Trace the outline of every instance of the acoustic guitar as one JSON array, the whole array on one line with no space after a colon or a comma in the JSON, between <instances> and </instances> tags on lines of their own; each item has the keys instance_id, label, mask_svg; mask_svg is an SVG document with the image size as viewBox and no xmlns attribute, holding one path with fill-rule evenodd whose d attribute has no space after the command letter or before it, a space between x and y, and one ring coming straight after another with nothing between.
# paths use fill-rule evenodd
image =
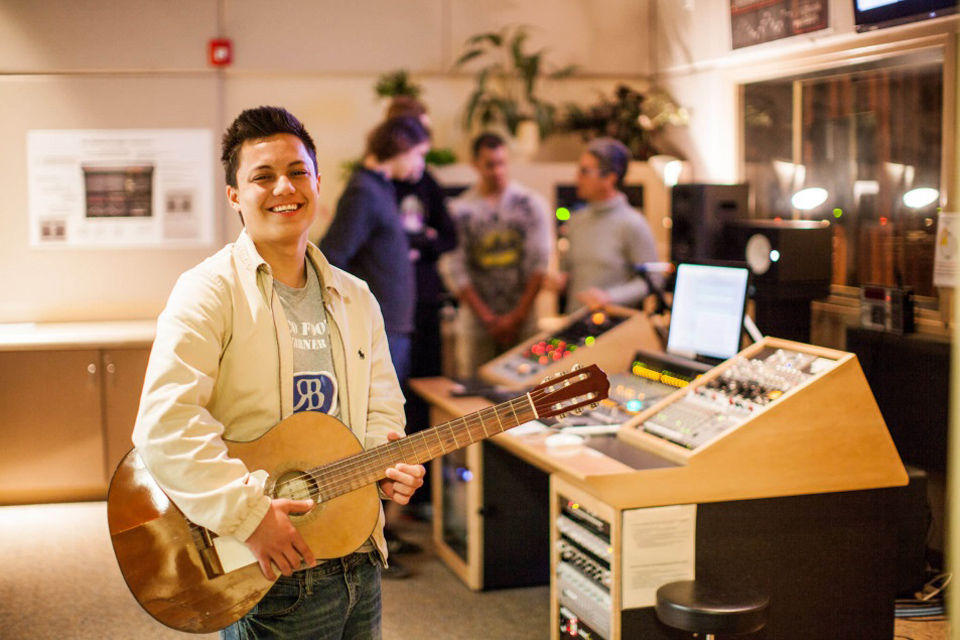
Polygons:
<instances>
[{"instance_id":1,"label":"acoustic guitar","mask_svg":"<svg viewBox=\"0 0 960 640\"><path fill-rule=\"evenodd\" d=\"M549 379L522 396L366 451L351 431L335 418L318 412L301 412L284 419L263 436L251 442L226 442L229 455L241 459L249 469L267 471L266 493L273 498L312 499L316 504L308 513L290 517L318 559L337 558L352 553L370 537L377 523L380 508L377 482L386 477L385 470L399 463L421 464L531 420L562 415L606 399L609 385L606 376L595 364ZM247 545L231 537L221 537L187 520L154 481L134 449L118 465L108 492L108 525L117 562L131 592L143 609L162 624L184 632L211 633L234 623L252 609L274 584L263 575Z\"/></svg>"}]
</instances>

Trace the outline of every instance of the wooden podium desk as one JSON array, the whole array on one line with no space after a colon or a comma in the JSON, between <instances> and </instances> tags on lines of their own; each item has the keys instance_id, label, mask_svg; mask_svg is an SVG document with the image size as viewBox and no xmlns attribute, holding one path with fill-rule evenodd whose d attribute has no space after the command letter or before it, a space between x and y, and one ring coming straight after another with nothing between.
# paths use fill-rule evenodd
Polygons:
<instances>
[{"instance_id":1,"label":"wooden podium desk","mask_svg":"<svg viewBox=\"0 0 960 640\"><path fill-rule=\"evenodd\" d=\"M432 461L433 538L439 557L473 590L549 583L549 540L544 538L541 545L526 538L549 530L549 478L557 475L575 484L586 478L630 474L641 468L653 469L677 466L667 460L620 442L612 436L599 437L628 463L586 446L551 450L544 442L552 432L530 433L523 425ZM493 406L486 398L475 396L454 396L456 383L446 377L411 379L410 387L431 405L430 423L435 426ZM453 528L460 528L464 539L453 542L444 530L459 516L450 512L453 505L463 514L463 522L453 523ZM496 522L499 518L509 519L501 531ZM510 515L496 502L506 499ZM445 486L456 495L444 497ZM499 556L495 562L486 562L491 554Z\"/></svg>"},{"instance_id":2,"label":"wooden podium desk","mask_svg":"<svg viewBox=\"0 0 960 640\"><path fill-rule=\"evenodd\" d=\"M696 548L679 570L703 580L745 582L764 590L772 600L767 628L758 638L789 640L835 637L887 640L892 637L896 576L897 499L908 478L855 355L768 338L740 352L748 361L780 348L814 356L821 365L809 378L713 441L689 449L657 437L641 428L646 420L705 391L714 379L745 365L728 360L623 424L616 436L595 437L576 447L547 448L547 433L521 426L433 461L434 539L440 556L472 589L523 586L524 582L501 584L494 570L503 565L516 574L525 574L524 561L531 559L530 584L551 584L551 638L557 640L580 602L577 624L590 623L597 637L666 640L671 635L658 623L647 591L663 572L637 561L644 545L636 535L638 523L658 513L677 522L693 518L693 529L678 529ZM569 507L601 527L599 551L605 591L570 576L570 563L561 556L559 515ZM442 377L410 381L412 388L430 403L435 426L492 405L482 397L454 397L455 383ZM517 529L519 538L502 543L502 533L491 534L490 521L500 518L496 501L504 495L510 512L505 535ZM540 504L540 510L511 511L523 504ZM459 523L447 510L464 515ZM529 557L509 554L521 548ZM461 480L451 493L450 481Z\"/></svg>"}]
</instances>

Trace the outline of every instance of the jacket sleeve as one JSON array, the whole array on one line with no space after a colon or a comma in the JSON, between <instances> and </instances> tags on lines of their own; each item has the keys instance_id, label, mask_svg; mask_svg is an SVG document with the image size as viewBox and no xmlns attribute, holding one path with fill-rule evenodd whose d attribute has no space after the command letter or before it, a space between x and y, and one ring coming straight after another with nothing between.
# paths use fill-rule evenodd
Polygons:
<instances>
[{"instance_id":1,"label":"jacket sleeve","mask_svg":"<svg viewBox=\"0 0 960 640\"><path fill-rule=\"evenodd\" d=\"M351 180L338 201L334 218L321 241L319 247L331 264L347 271L357 253L361 251L374 230L375 221L370 213L373 209L369 200L369 196Z\"/></svg>"},{"instance_id":2,"label":"jacket sleeve","mask_svg":"<svg viewBox=\"0 0 960 640\"><path fill-rule=\"evenodd\" d=\"M222 284L189 271L179 279L158 321L156 337L149 361L133 438L138 453L158 485L190 520L221 535L231 535L244 540L252 534L266 513L271 500L264 493L262 477L250 472L240 460L229 457L223 440L224 426L206 408L217 380L222 352L230 337L230 302Z\"/></svg>"}]
</instances>

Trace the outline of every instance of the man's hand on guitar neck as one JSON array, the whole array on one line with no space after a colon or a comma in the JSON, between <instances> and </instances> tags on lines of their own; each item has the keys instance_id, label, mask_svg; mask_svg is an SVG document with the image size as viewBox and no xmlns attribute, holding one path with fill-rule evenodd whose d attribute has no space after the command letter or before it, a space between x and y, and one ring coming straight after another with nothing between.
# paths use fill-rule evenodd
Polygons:
<instances>
[{"instance_id":1,"label":"man's hand on guitar neck","mask_svg":"<svg viewBox=\"0 0 960 640\"><path fill-rule=\"evenodd\" d=\"M256 557L265 577L270 580L276 580L272 565L276 565L283 574L288 576L301 567L301 561L309 567L316 566L316 559L306 542L288 518L290 513L305 513L314 506L313 500L300 500L274 499L267 513L246 543Z\"/></svg>"},{"instance_id":2,"label":"man's hand on guitar neck","mask_svg":"<svg viewBox=\"0 0 960 640\"><path fill-rule=\"evenodd\" d=\"M408 504L416 489L423 485L423 478L426 472L424 465L413 465L400 463L395 466L386 470L387 477L379 481L379 485L384 495L392 501L402 505ZM391 430L388 434L388 441L395 441L401 439L401 434Z\"/></svg>"}]
</instances>

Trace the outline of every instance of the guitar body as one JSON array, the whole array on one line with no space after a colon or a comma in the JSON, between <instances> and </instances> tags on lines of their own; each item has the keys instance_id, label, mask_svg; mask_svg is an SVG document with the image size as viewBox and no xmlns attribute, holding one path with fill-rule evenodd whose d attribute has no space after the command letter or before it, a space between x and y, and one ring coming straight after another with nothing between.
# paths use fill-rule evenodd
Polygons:
<instances>
[{"instance_id":1,"label":"guitar body","mask_svg":"<svg viewBox=\"0 0 960 640\"><path fill-rule=\"evenodd\" d=\"M219 571L217 556L206 551L202 534L161 491L133 449L122 461L111 482L108 498L108 525L117 560L128 586L138 603L154 618L173 629L197 633L210 633L228 626L250 611L272 586L256 563L228 572ZM276 485L302 484L303 471L363 452L361 444L347 427L327 414L304 412L288 417L256 441L242 443L226 442L230 455L243 461L250 470L264 469L269 473L267 494L276 497L289 497ZM380 510L378 487L374 482L319 504L308 513L291 518L318 559L338 558L353 552L369 538L377 523ZM288 496L303 499L305 494Z\"/></svg>"}]
</instances>

